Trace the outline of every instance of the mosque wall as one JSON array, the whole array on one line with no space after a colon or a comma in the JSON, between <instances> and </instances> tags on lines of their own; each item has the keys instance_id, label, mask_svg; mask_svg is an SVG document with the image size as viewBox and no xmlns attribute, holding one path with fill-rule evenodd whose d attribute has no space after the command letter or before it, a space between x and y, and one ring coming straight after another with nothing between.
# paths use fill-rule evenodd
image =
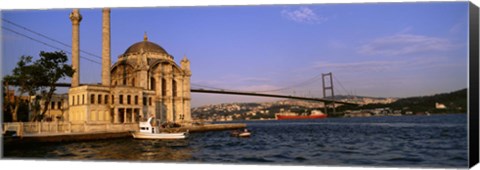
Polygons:
<instances>
[{"instance_id":1,"label":"mosque wall","mask_svg":"<svg viewBox=\"0 0 480 170\"><path fill-rule=\"evenodd\" d=\"M184 57L180 63L181 67L175 63L173 56L167 53L161 46L149 41L145 33L143 40L132 45L125 51L111 67L107 69L110 63L106 61L110 58L110 17L110 10L102 10L104 22L102 24L102 50L102 83L98 84L80 85L79 78L72 79L72 86L69 90L68 97L64 97L65 102L68 103L68 108L62 108L66 113L65 120L75 123L87 123L91 124L102 123L127 123L138 122L147 118L152 114L155 115L156 119L165 122L174 122L183 124L187 124L191 123L190 92L190 79L191 75L190 66L190 62ZM79 30L74 30L72 33L74 44L79 45ZM74 29L79 29L79 19L74 18L72 21ZM79 10L74 10L74 14L80 16ZM77 53L72 56L79 56L78 51L74 51ZM76 77L80 71L80 67L78 67ZM104 72L109 70L109 74ZM106 79L111 79L107 83ZM55 109L51 109L52 113Z\"/></svg>"}]
</instances>

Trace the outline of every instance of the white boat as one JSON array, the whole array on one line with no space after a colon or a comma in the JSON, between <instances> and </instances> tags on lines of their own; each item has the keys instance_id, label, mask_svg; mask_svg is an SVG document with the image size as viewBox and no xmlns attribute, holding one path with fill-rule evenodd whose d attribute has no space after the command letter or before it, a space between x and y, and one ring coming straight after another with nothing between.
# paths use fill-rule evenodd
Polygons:
<instances>
[{"instance_id":1,"label":"white boat","mask_svg":"<svg viewBox=\"0 0 480 170\"><path fill-rule=\"evenodd\" d=\"M166 140L171 139L169 140L180 139L184 139L188 137L187 132L177 133L155 133L157 134L150 133L134 132L132 134L135 139L162 139Z\"/></svg>"},{"instance_id":2,"label":"white boat","mask_svg":"<svg viewBox=\"0 0 480 170\"><path fill-rule=\"evenodd\" d=\"M169 133L165 132L159 132L159 127L152 126L150 122L153 121L150 119L146 122L140 122L139 124L140 130L137 132L132 132L132 136L136 139L162 139L169 140L180 139L184 139L188 137L188 131L184 132Z\"/></svg>"},{"instance_id":3,"label":"white boat","mask_svg":"<svg viewBox=\"0 0 480 170\"><path fill-rule=\"evenodd\" d=\"M248 137L252 134L249 132L243 132L239 134L238 133L238 137Z\"/></svg>"},{"instance_id":4,"label":"white boat","mask_svg":"<svg viewBox=\"0 0 480 170\"><path fill-rule=\"evenodd\" d=\"M236 130L238 131L233 131L231 134L231 136L236 137L250 137L251 133L251 132L247 130L241 131Z\"/></svg>"}]
</instances>

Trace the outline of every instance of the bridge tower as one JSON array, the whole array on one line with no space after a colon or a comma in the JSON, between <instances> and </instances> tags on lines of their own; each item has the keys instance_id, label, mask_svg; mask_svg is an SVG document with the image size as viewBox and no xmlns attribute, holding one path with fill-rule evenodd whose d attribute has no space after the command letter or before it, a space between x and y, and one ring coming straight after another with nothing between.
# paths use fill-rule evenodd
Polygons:
<instances>
[{"instance_id":1,"label":"bridge tower","mask_svg":"<svg viewBox=\"0 0 480 170\"><path fill-rule=\"evenodd\" d=\"M332 106L333 110L333 114L336 114L335 105L334 89L333 80L333 76L331 72L324 74L322 74L322 76L323 92L323 96L324 98L329 97L331 97L331 100L334 101L330 103L324 102L324 110L325 114L327 114L327 110L328 106ZM327 96L327 91L331 92L330 93L330 96ZM326 79L327 77L327 82L325 81ZM327 85L325 84L328 83Z\"/></svg>"}]
</instances>

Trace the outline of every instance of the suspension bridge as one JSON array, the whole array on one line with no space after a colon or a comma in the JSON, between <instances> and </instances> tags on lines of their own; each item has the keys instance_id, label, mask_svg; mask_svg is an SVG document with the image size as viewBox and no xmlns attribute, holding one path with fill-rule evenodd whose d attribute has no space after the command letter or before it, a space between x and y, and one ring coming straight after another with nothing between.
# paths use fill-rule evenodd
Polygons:
<instances>
[{"instance_id":1,"label":"suspension bridge","mask_svg":"<svg viewBox=\"0 0 480 170\"><path fill-rule=\"evenodd\" d=\"M189 90L193 93L204 93L217 94L232 95L253 96L261 97L280 98L290 99L301 100L318 102L331 103L350 105L358 105L355 103L347 102L331 100L331 99L320 98L310 97L306 97L290 95L274 94L263 93L251 92L238 91L226 90L215 90L199 88L192 88ZM56 86L59 87L71 87L71 83L57 83ZM84 84L79 84L82 85Z\"/></svg>"},{"instance_id":2,"label":"suspension bridge","mask_svg":"<svg viewBox=\"0 0 480 170\"><path fill-rule=\"evenodd\" d=\"M220 88L213 87L209 87L204 85L192 84L194 86L198 86L202 88L192 88L189 90L193 93L205 93L214 94L231 95L252 96L261 97L280 98L320 102L327 104L333 104L335 109L335 104L354 105L358 105L355 103L335 100L334 95L333 77L331 73L325 74L320 74L301 83L294 85L278 89L250 92L246 91L232 90ZM3 21L8 24L17 28L18 29L13 29L2 25L3 29L17 35L57 50L61 50L67 52L65 53L72 54L69 50L52 44L40 39L41 38L60 45L67 48L72 48L69 44L56 40L44 34L35 31L21 25L8 20L2 18ZM319 79L320 75L322 76L323 90L323 98L315 97L308 97L297 95L279 94L271 93L277 91L283 91L313 83ZM97 61L102 58L101 57L92 53L82 50L80 52L86 55L80 55L80 58L95 64L101 64L101 61ZM71 87L70 83L57 83L56 85L59 87ZM39 37L39 38L35 38L33 36L23 33L18 30L22 30ZM335 80L345 92L346 91L342 84L336 79ZM325 76L329 76L330 80L325 81Z\"/></svg>"}]
</instances>

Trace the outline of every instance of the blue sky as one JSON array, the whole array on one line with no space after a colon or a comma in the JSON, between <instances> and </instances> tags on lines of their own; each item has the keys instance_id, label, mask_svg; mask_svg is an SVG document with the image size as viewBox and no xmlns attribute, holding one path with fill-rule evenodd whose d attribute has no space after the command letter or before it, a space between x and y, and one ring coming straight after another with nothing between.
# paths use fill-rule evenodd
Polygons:
<instances>
[{"instance_id":1,"label":"blue sky","mask_svg":"<svg viewBox=\"0 0 480 170\"><path fill-rule=\"evenodd\" d=\"M448 92L467 87L468 9L468 2L429 2L427 3L388 3L288 5L234 6L135 8L112 8L111 15L112 64L130 45L143 40L143 35L146 31L150 40L162 46L179 62L185 54L190 60L192 72L192 86L199 85L246 91L261 91L293 86L287 90L272 93L322 97L320 73L334 72L336 94L351 94L381 97L406 97ZM2 10L2 18L71 45L71 21L67 18L72 9L50 10ZM39 50L52 51L57 50L6 30L2 29L2 71L4 75L10 73L21 55L28 55L38 57ZM80 28L81 49L88 52L101 56L101 9L80 9L83 18ZM193 94L192 106L225 102L271 101L275 99L203 94ZM81 83L100 83L100 65L81 58ZM3 26L70 51L71 49L30 33L7 22L1 22ZM83 54L82 56L101 62L98 58ZM316 81L309 84L303 83L316 77Z\"/></svg>"}]
</instances>

